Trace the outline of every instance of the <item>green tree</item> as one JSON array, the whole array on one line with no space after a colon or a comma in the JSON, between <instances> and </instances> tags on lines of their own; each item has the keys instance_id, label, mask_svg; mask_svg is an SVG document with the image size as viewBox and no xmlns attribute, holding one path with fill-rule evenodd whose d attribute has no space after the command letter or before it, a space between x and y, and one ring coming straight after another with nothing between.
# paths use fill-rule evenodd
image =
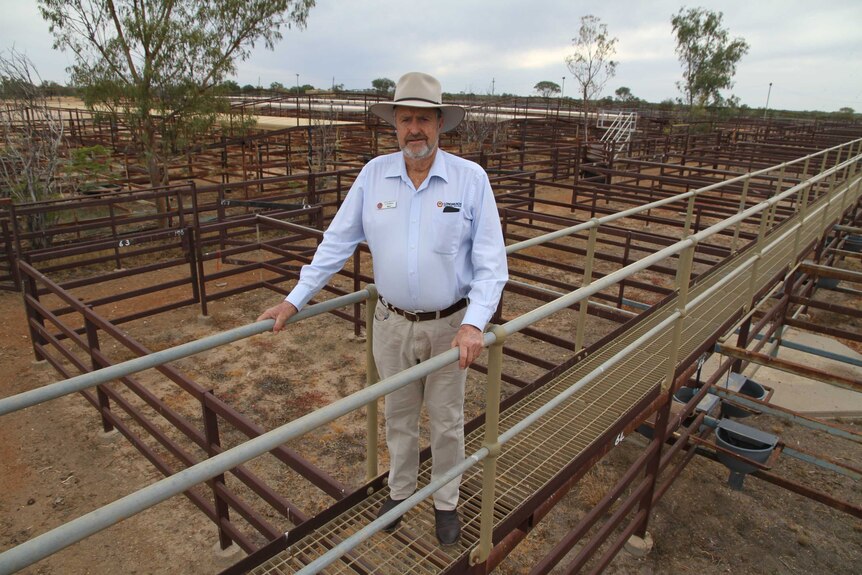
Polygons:
<instances>
[{"instance_id":1,"label":"green tree","mask_svg":"<svg viewBox=\"0 0 862 575\"><path fill-rule=\"evenodd\" d=\"M54 97L58 97L66 94L67 90L65 86L61 85L56 82L52 81L43 80L40 85L40 89L44 96L50 98Z\"/></svg>"},{"instance_id":2,"label":"green tree","mask_svg":"<svg viewBox=\"0 0 862 575\"><path fill-rule=\"evenodd\" d=\"M541 96L546 98L561 92L561 89L559 85L551 81L541 81L534 86L534 90Z\"/></svg>"},{"instance_id":3,"label":"green tree","mask_svg":"<svg viewBox=\"0 0 862 575\"><path fill-rule=\"evenodd\" d=\"M103 179L110 174L110 168L111 150L100 145L73 148L69 150L68 157L64 167L64 177L77 192L87 193L104 184Z\"/></svg>"},{"instance_id":4,"label":"green tree","mask_svg":"<svg viewBox=\"0 0 862 575\"><path fill-rule=\"evenodd\" d=\"M234 80L223 80L219 85L219 90L223 93L229 94L233 94L237 93L241 91L239 84Z\"/></svg>"},{"instance_id":5,"label":"green tree","mask_svg":"<svg viewBox=\"0 0 862 575\"><path fill-rule=\"evenodd\" d=\"M395 88L395 82L388 78L379 78L372 81L372 87L378 94L385 95L387 94Z\"/></svg>"},{"instance_id":6,"label":"green tree","mask_svg":"<svg viewBox=\"0 0 862 575\"><path fill-rule=\"evenodd\" d=\"M270 50L281 37L282 26L304 27L313 0L38 0L40 12L49 24L57 48L73 52L74 60L71 70L73 82L83 88L83 98L88 106L106 108L124 120L144 156L151 184L155 186L167 183L167 158L185 143L211 128L226 105L214 89L228 76L235 74L237 62L248 58L254 45L260 41Z\"/></svg>"},{"instance_id":7,"label":"green tree","mask_svg":"<svg viewBox=\"0 0 862 575\"><path fill-rule=\"evenodd\" d=\"M609 36L606 24L602 23L600 19L592 15L582 16L578 36L572 40L574 53L566 57L566 65L579 85L582 100L584 119L584 136L587 137L589 102L600 94L608 80L615 75L617 63L611 59L616 52L617 38Z\"/></svg>"},{"instance_id":8,"label":"green tree","mask_svg":"<svg viewBox=\"0 0 862 575\"><path fill-rule=\"evenodd\" d=\"M683 80L676 83L690 109L693 106L720 105L722 101L720 90L732 87L737 64L748 51L749 46L743 38L730 39L729 32L722 24L723 13L699 8L682 8L671 20L676 40L676 52L683 69Z\"/></svg>"},{"instance_id":9,"label":"green tree","mask_svg":"<svg viewBox=\"0 0 862 575\"><path fill-rule=\"evenodd\" d=\"M621 86L615 90L615 95L618 101L623 102L635 102L639 99L633 95L629 87Z\"/></svg>"}]
</instances>

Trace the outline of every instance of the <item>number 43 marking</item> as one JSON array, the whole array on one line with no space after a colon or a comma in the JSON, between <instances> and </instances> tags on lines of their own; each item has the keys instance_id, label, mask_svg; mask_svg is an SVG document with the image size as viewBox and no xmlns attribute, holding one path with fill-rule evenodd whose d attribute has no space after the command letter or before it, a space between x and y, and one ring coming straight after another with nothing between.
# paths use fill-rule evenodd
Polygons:
<instances>
[{"instance_id":1,"label":"number 43 marking","mask_svg":"<svg viewBox=\"0 0 862 575\"><path fill-rule=\"evenodd\" d=\"M121 239L119 242L119 247L126 247L131 245L131 240L129 239Z\"/></svg>"}]
</instances>

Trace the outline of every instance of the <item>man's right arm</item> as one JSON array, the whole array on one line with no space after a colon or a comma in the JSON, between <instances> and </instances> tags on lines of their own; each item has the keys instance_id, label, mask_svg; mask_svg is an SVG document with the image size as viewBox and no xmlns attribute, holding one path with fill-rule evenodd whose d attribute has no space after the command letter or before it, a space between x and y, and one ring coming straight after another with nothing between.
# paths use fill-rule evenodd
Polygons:
<instances>
[{"instance_id":1,"label":"man's right arm","mask_svg":"<svg viewBox=\"0 0 862 575\"><path fill-rule=\"evenodd\" d=\"M318 247L310 264L303 266L300 275L300 280L283 302L265 311L257 320L272 319L277 320L272 331L277 332L283 329L284 323L308 302L344 264L353 253L358 243L365 239L362 222L363 187L362 189L363 173L360 173L324 235L324 239Z\"/></svg>"}]
</instances>

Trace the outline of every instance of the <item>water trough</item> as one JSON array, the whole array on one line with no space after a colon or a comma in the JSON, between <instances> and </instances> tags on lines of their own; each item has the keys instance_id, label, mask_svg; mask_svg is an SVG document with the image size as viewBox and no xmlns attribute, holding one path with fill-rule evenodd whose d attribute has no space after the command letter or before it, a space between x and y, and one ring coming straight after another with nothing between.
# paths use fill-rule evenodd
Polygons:
<instances>
[{"instance_id":1,"label":"water trough","mask_svg":"<svg viewBox=\"0 0 862 575\"><path fill-rule=\"evenodd\" d=\"M778 437L730 419L721 419L715 429L715 439L718 446L733 452L746 458L759 463L765 463L772 454L778 442ZM745 476L758 468L734 458L719 450L717 455L720 462L730 469L728 484L733 490L741 490Z\"/></svg>"},{"instance_id":2,"label":"water trough","mask_svg":"<svg viewBox=\"0 0 862 575\"><path fill-rule=\"evenodd\" d=\"M739 373L731 372L728 376L726 383L720 387L726 390L732 391L759 401L765 400L767 396L767 391L765 387L751 379ZM729 417L740 418L748 417L752 412L739 406L728 400L723 400L721 412L722 417L729 418Z\"/></svg>"}]
</instances>

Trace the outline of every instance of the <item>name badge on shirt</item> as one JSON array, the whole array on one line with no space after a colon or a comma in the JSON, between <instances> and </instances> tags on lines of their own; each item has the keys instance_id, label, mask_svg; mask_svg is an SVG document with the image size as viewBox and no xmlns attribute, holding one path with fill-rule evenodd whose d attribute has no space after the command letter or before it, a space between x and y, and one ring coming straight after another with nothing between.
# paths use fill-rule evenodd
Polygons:
<instances>
[{"instance_id":1,"label":"name badge on shirt","mask_svg":"<svg viewBox=\"0 0 862 575\"><path fill-rule=\"evenodd\" d=\"M396 207L398 202L394 201L390 200L390 201L379 202L376 206L378 210L391 209Z\"/></svg>"}]
</instances>

